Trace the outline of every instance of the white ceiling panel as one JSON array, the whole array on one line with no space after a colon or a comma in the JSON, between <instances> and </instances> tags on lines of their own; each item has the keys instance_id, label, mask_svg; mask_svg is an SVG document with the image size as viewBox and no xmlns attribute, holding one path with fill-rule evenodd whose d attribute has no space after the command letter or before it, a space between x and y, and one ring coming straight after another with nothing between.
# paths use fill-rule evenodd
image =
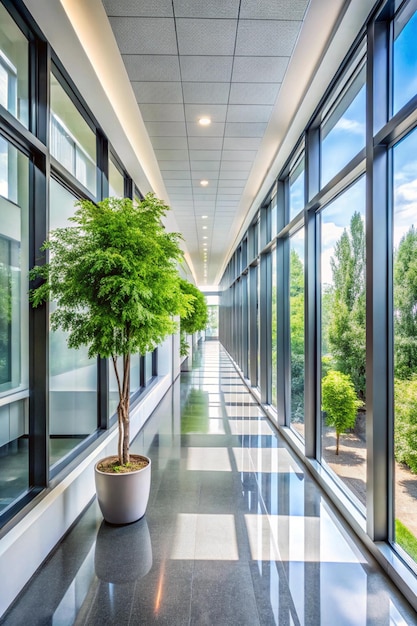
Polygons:
<instances>
[{"instance_id":1,"label":"white ceiling panel","mask_svg":"<svg viewBox=\"0 0 417 626\"><path fill-rule=\"evenodd\" d=\"M188 144L186 136L180 137L165 137L151 137L151 141L154 149L173 149L175 150L188 149Z\"/></svg>"},{"instance_id":2,"label":"white ceiling panel","mask_svg":"<svg viewBox=\"0 0 417 626\"><path fill-rule=\"evenodd\" d=\"M232 74L233 60L233 56L214 56L207 55L203 56L183 56L179 57L179 62L181 69L181 76L183 81L188 82L201 82L203 77L206 82L230 82Z\"/></svg>"},{"instance_id":3,"label":"white ceiling panel","mask_svg":"<svg viewBox=\"0 0 417 626\"><path fill-rule=\"evenodd\" d=\"M189 155L191 161L220 161L222 153L221 150L190 150Z\"/></svg>"},{"instance_id":4,"label":"white ceiling panel","mask_svg":"<svg viewBox=\"0 0 417 626\"><path fill-rule=\"evenodd\" d=\"M225 137L224 142L224 150L255 150L259 148L261 142L261 138L253 137L241 137L237 138L233 137Z\"/></svg>"},{"instance_id":5,"label":"white ceiling panel","mask_svg":"<svg viewBox=\"0 0 417 626\"><path fill-rule=\"evenodd\" d=\"M302 20L305 14L306 8L308 4L308 0L265 0L261 2L258 0L241 0L240 15L240 19L260 19L277 20L282 19L291 20Z\"/></svg>"},{"instance_id":6,"label":"white ceiling panel","mask_svg":"<svg viewBox=\"0 0 417 626\"><path fill-rule=\"evenodd\" d=\"M240 0L227 0L227 3L223 0L210 0L210 3L205 0L173 0L173 3L176 17L214 18L230 18L237 19L239 10Z\"/></svg>"},{"instance_id":7,"label":"white ceiling panel","mask_svg":"<svg viewBox=\"0 0 417 626\"><path fill-rule=\"evenodd\" d=\"M196 137L188 136L188 146L190 150L221 150L223 143L223 137Z\"/></svg>"},{"instance_id":8,"label":"white ceiling panel","mask_svg":"<svg viewBox=\"0 0 417 626\"><path fill-rule=\"evenodd\" d=\"M179 55L220 55L233 56L235 51L236 28L237 26L236 20L230 19L189 19L177 18L176 23Z\"/></svg>"},{"instance_id":9,"label":"white ceiling panel","mask_svg":"<svg viewBox=\"0 0 417 626\"><path fill-rule=\"evenodd\" d=\"M199 171L205 171L210 173L214 171L218 171L220 166L220 161L207 160L209 161L191 161L190 166L191 164L191 171L195 173L195 172Z\"/></svg>"},{"instance_id":10,"label":"white ceiling panel","mask_svg":"<svg viewBox=\"0 0 417 626\"><path fill-rule=\"evenodd\" d=\"M159 161L179 160L186 161L188 158L188 150L167 150L155 149L155 155Z\"/></svg>"},{"instance_id":11,"label":"white ceiling panel","mask_svg":"<svg viewBox=\"0 0 417 626\"><path fill-rule=\"evenodd\" d=\"M171 179L182 180L191 180L191 174L189 170L183 170L179 171L164 171L163 176L163 177L167 182Z\"/></svg>"},{"instance_id":12,"label":"white ceiling panel","mask_svg":"<svg viewBox=\"0 0 417 626\"><path fill-rule=\"evenodd\" d=\"M142 82L132 81L132 86L138 103L160 103L169 104L182 103L183 101L182 87L180 82Z\"/></svg>"},{"instance_id":13,"label":"white ceiling panel","mask_svg":"<svg viewBox=\"0 0 417 626\"><path fill-rule=\"evenodd\" d=\"M210 126L204 127L197 124L197 117L191 122L187 122L186 126L187 132L188 137L219 137L223 138L225 130L225 123L220 123L212 122Z\"/></svg>"},{"instance_id":14,"label":"white ceiling panel","mask_svg":"<svg viewBox=\"0 0 417 626\"><path fill-rule=\"evenodd\" d=\"M280 86L280 83L232 83L230 90L229 104L269 105L273 105L277 97Z\"/></svg>"},{"instance_id":15,"label":"white ceiling panel","mask_svg":"<svg viewBox=\"0 0 417 626\"><path fill-rule=\"evenodd\" d=\"M229 98L229 94L230 88L229 83L209 82L205 83L197 82L183 82L183 99L186 104L223 104L227 105Z\"/></svg>"},{"instance_id":16,"label":"white ceiling panel","mask_svg":"<svg viewBox=\"0 0 417 626\"><path fill-rule=\"evenodd\" d=\"M282 83L289 61L289 55L283 56L273 56L272 54L264 56L248 56L247 53L242 56L236 56L233 64L232 81L240 83L253 83L257 82L264 83Z\"/></svg>"},{"instance_id":17,"label":"white ceiling panel","mask_svg":"<svg viewBox=\"0 0 417 626\"><path fill-rule=\"evenodd\" d=\"M152 55L126 54L122 56L129 77L131 81L181 81L179 57L175 55Z\"/></svg>"},{"instance_id":18,"label":"white ceiling panel","mask_svg":"<svg viewBox=\"0 0 417 626\"><path fill-rule=\"evenodd\" d=\"M239 21L235 54L238 56L291 56L299 32L300 22L294 21L288 21L244 20Z\"/></svg>"},{"instance_id":19,"label":"white ceiling panel","mask_svg":"<svg viewBox=\"0 0 417 626\"><path fill-rule=\"evenodd\" d=\"M140 3L136 0L123 0L122 2L119 0L103 0L103 4L106 10L108 16L155 17L173 17L172 0L158 0L158 3L153 0L140 0Z\"/></svg>"},{"instance_id":20,"label":"white ceiling panel","mask_svg":"<svg viewBox=\"0 0 417 626\"><path fill-rule=\"evenodd\" d=\"M166 122L179 122L184 121L184 110L183 105L177 104L148 104L141 104L140 107L144 121L147 122L151 121Z\"/></svg>"},{"instance_id":21,"label":"white ceiling panel","mask_svg":"<svg viewBox=\"0 0 417 626\"><path fill-rule=\"evenodd\" d=\"M186 136L186 126L184 122L149 122L148 120L145 124L150 137L165 137L163 136L171 137L175 136L177 137L182 136Z\"/></svg>"},{"instance_id":22,"label":"white ceiling panel","mask_svg":"<svg viewBox=\"0 0 417 626\"><path fill-rule=\"evenodd\" d=\"M247 105L243 104L241 105L235 104L228 107L226 122L235 123L243 122L254 123L267 123L270 117L272 110L272 106L260 105Z\"/></svg>"},{"instance_id":23,"label":"white ceiling panel","mask_svg":"<svg viewBox=\"0 0 417 626\"><path fill-rule=\"evenodd\" d=\"M189 168L189 162L187 161L175 161L171 160L169 161L159 161L159 163L161 171L168 170L179 170L181 171L185 169L185 170Z\"/></svg>"},{"instance_id":24,"label":"white ceiling panel","mask_svg":"<svg viewBox=\"0 0 417 626\"><path fill-rule=\"evenodd\" d=\"M118 43L119 49L122 54L153 54L151 55L166 54L170 55L177 53L177 44L174 19L164 18L132 17L110 17L110 23Z\"/></svg>"},{"instance_id":25,"label":"white ceiling panel","mask_svg":"<svg viewBox=\"0 0 417 626\"><path fill-rule=\"evenodd\" d=\"M249 161L252 163L257 153L256 151L244 150L223 150L222 155L222 161Z\"/></svg>"},{"instance_id":26,"label":"white ceiling panel","mask_svg":"<svg viewBox=\"0 0 417 626\"><path fill-rule=\"evenodd\" d=\"M225 137L238 138L261 138L263 137L267 127L267 122L259 123L244 123L238 122L234 123L228 122L225 129Z\"/></svg>"}]
</instances>

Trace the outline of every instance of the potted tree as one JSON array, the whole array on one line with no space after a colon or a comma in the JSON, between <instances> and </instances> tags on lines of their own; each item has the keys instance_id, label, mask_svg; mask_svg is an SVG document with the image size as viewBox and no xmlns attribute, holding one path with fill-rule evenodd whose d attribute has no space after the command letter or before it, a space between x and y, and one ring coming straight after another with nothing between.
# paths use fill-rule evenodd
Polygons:
<instances>
[{"instance_id":1,"label":"potted tree","mask_svg":"<svg viewBox=\"0 0 417 626\"><path fill-rule=\"evenodd\" d=\"M129 523L144 516L150 487L150 458L130 454L130 361L132 353L152 351L167 335L176 331L177 325L172 316L187 314L193 298L182 292L177 266L183 257L179 234L166 232L161 221L169 208L152 194L148 194L141 202L126 198L108 198L96 204L88 200L79 200L70 226L53 230L41 249L50 253L48 262L34 267L29 274L34 283L29 295L34 307L53 299L57 305L50 317L51 328L68 332L68 346L72 348L87 346L89 357L111 358L118 386L119 400L117 409L118 431L118 444L117 455L103 459L96 464L95 473L98 499L104 518L111 523ZM143 489L136 486L136 478L145 476Z\"/></svg>"},{"instance_id":2,"label":"potted tree","mask_svg":"<svg viewBox=\"0 0 417 626\"><path fill-rule=\"evenodd\" d=\"M188 281L180 278L180 286L181 290L184 295L193 297L191 307L180 316L180 352L181 356L187 356L189 352L189 347L186 339L187 334L193 334L206 328L208 321L208 310L206 300L203 293L194 285Z\"/></svg>"}]
</instances>

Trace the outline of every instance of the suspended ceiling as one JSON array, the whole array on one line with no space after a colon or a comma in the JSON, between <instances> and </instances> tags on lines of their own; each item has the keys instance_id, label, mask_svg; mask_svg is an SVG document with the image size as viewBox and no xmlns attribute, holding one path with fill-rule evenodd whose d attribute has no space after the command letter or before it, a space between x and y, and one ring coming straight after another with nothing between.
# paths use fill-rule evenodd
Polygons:
<instances>
[{"instance_id":1,"label":"suspended ceiling","mask_svg":"<svg viewBox=\"0 0 417 626\"><path fill-rule=\"evenodd\" d=\"M187 263L196 282L202 288L217 285L233 250L301 133L313 110L373 5L373 0L129 0L24 0L96 116L127 169L143 193L152 190L172 207L166 227L182 232ZM198 120L203 117L210 119L210 125L201 126Z\"/></svg>"}]
</instances>

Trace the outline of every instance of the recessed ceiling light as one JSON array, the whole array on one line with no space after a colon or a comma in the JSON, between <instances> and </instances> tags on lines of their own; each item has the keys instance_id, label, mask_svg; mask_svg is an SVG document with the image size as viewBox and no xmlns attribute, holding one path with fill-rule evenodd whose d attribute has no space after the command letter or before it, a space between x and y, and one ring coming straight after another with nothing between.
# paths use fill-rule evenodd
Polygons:
<instances>
[{"instance_id":1,"label":"recessed ceiling light","mask_svg":"<svg viewBox=\"0 0 417 626\"><path fill-rule=\"evenodd\" d=\"M202 229L207 229L208 227L207 226L203 226Z\"/></svg>"},{"instance_id":2,"label":"recessed ceiling light","mask_svg":"<svg viewBox=\"0 0 417 626\"><path fill-rule=\"evenodd\" d=\"M202 219L206 219L209 217L206 215L202 215L201 217Z\"/></svg>"},{"instance_id":3,"label":"recessed ceiling light","mask_svg":"<svg viewBox=\"0 0 417 626\"><path fill-rule=\"evenodd\" d=\"M203 236L203 239L207 239L208 237L207 236Z\"/></svg>"},{"instance_id":4,"label":"recessed ceiling light","mask_svg":"<svg viewBox=\"0 0 417 626\"><path fill-rule=\"evenodd\" d=\"M209 181L204 179L200 181L200 185L203 186L207 186L209 183Z\"/></svg>"},{"instance_id":5,"label":"recessed ceiling light","mask_svg":"<svg viewBox=\"0 0 417 626\"><path fill-rule=\"evenodd\" d=\"M203 126L207 126L211 124L211 119L208 117L201 117L199 120L199 124Z\"/></svg>"}]
</instances>

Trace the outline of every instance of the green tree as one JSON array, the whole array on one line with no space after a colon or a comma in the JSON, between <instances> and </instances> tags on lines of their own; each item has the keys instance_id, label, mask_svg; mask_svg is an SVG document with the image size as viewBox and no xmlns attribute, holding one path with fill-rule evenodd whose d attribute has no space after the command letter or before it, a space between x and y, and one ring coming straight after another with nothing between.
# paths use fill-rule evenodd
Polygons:
<instances>
[{"instance_id":1,"label":"green tree","mask_svg":"<svg viewBox=\"0 0 417 626\"><path fill-rule=\"evenodd\" d=\"M301 419L304 412L304 269L303 264L296 250L292 248L290 254L290 330L291 352L291 415L297 419Z\"/></svg>"},{"instance_id":2,"label":"green tree","mask_svg":"<svg viewBox=\"0 0 417 626\"><path fill-rule=\"evenodd\" d=\"M413 225L402 238L394 257L394 327L395 339L394 343L395 355L395 375L402 379L407 379L413 376L417 371L417 233Z\"/></svg>"},{"instance_id":3,"label":"green tree","mask_svg":"<svg viewBox=\"0 0 417 626\"><path fill-rule=\"evenodd\" d=\"M208 308L204 294L194 285L185 279L180 279L180 287L183 294L189 296L191 308L180 317L181 345L180 352L182 356L188 355L188 345L185 336L187 334L193 334L206 328L208 321Z\"/></svg>"},{"instance_id":4,"label":"green tree","mask_svg":"<svg viewBox=\"0 0 417 626\"><path fill-rule=\"evenodd\" d=\"M394 447L396 460L401 463L406 463L413 473L417 473L417 375L413 375L410 380L405 380L395 379L394 389L395 395L395 417L394 440Z\"/></svg>"},{"instance_id":5,"label":"green tree","mask_svg":"<svg viewBox=\"0 0 417 626\"><path fill-rule=\"evenodd\" d=\"M322 409L326 414L326 424L335 428L336 434L336 455L339 455L339 444L340 434L344 432L348 429L354 427L358 409L363 405L362 401L358 399L350 376L339 371L332 370L322 379Z\"/></svg>"},{"instance_id":6,"label":"green tree","mask_svg":"<svg viewBox=\"0 0 417 626\"><path fill-rule=\"evenodd\" d=\"M365 238L364 225L360 212L355 212L351 219L349 231L345 229L341 237L335 246L334 255L330 260L333 277L332 300L329 314L328 341L336 368L351 377L357 394L364 399L366 392L366 349L365 326L366 318L365 263Z\"/></svg>"},{"instance_id":7,"label":"green tree","mask_svg":"<svg viewBox=\"0 0 417 626\"><path fill-rule=\"evenodd\" d=\"M152 194L148 194L140 203L129 199L109 198L95 204L87 199L77 202L78 209L70 220L74 225L52 231L49 240L43 245L43 251L50 250L50 262L31 269L30 279L37 282L29 295L34 307L48 300L56 301L56 308L51 315L51 326L53 330L60 328L68 333L68 346L72 348L87 346L89 357L112 358L119 392L118 417L119 434L118 453L120 465L128 465L129 459L130 355L139 351L143 354L154 349L166 336L177 330L172 316L186 314L191 298L181 291L177 265L183 258L178 233L166 233L161 220L169 208ZM124 363L119 373L118 365L119 356Z\"/></svg>"}]
</instances>

